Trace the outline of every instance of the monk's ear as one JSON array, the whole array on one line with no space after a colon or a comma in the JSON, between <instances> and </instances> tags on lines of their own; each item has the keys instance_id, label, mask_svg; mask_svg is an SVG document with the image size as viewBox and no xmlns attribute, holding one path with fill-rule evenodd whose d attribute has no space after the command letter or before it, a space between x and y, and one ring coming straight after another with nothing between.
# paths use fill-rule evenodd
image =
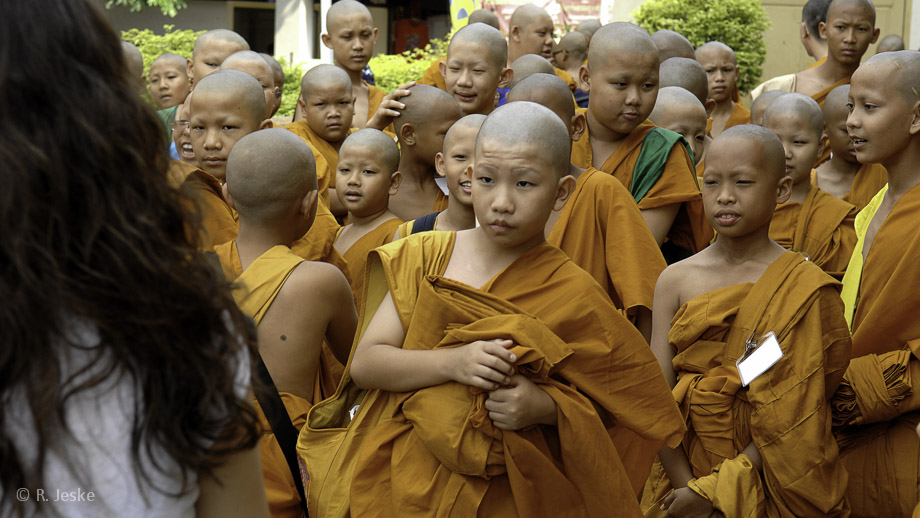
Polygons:
<instances>
[{"instance_id":1,"label":"monk's ear","mask_svg":"<svg viewBox=\"0 0 920 518\"><path fill-rule=\"evenodd\" d=\"M193 60L187 57L186 62L186 72L189 79L191 85L194 85Z\"/></svg>"},{"instance_id":2,"label":"monk's ear","mask_svg":"<svg viewBox=\"0 0 920 518\"><path fill-rule=\"evenodd\" d=\"M572 117L571 121L572 131L571 138L573 142L579 141L585 132L587 128L586 118L584 112L576 112L576 114Z\"/></svg>"},{"instance_id":3,"label":"monk's ear","mask_svg":"<svg viewBox=\"0 0 920 518\"><path fill-rule=\"evenodd\" d=\"M397 171L391 175L391 180L388 192L389 196L392 196L397 194L400 183L401 185L402 176L401 172Z\"/></svg>"},{"instance_id":4,"label":"monk's ear","mask_svg":"<svg viewBox=\"0 0 920 518\"><path fill-rule=\"evenodd\" d=\"M776 205L781 204L787 202L791 196L793 183L791 176L784 176L779 182L777 186L777 192Z\"/></svg>"},{"instance_id":5,"label":"monk's ear","mask_svg":"<svg viewBox=\"0 0 920 518\"><path fill-rule=\"evenodd\" d=\"M323 44L326 48L332 48L331 41L331 39L329 35L325 33L324 32L321 36L321 40Z\"/></svg>"},{"instance_id":6,"label":"monk's ear","mask_svg":"<svg viewBox=\"0 0 920 518\"><path fill-rule=\"evenodd\" d=\"M446 61L442 60L438 61L439 71L442 77L446 79L447 70L447 66Z\"/></svg>"},{"instance_id":7,"label":"monk's ear","mask_svg":"<svg viewBox=\"0 0 920 518\"><path fill-rule=\"evenodd\" d=\"M920 101L916 101L911 108L911 123L909 127L909 131L911 135L917 135L920 131Z\"/></svg>"},{"instance_id":8,"label":"monk's ear","mask_svg":"<svg viewBox=\"0 0 920 518\"><path fill-rule=\"evenodd\" d=\"M513 79L514 72L510 67L506 67L501 70L497 87L500 88L507 88Z\"/></svg>"},{"instance_id":9,"label":"monk's ear","mask_svg":"<svg viewBox=\"0 0 920 518\"><path fill-rule=\"evenodd\" d=\"M823 156L829 145L829 139L827 130L826 125L820 134L819 141L819 145L818 154L819 158Z\"/></svg>"},{"instance_id":10,"label":"monk's ear","mask_svg":"<svg viewBox=\"0 0 920 518\"><path fill-rule=\"evenodd\" d=\"M435 157L435 166L437 172L440 177L446 177L446 171L445 158L443 152L438 152Z\"/></svg>"},{"instance_id":11,"label":"monk's ear","mask_svg":"<svg viewBox=\"0 0 920 518\"><path fill-rule=\"evenodd\" d=\"M879 37L880 33L880 28L876 28L874 31L872 41L871 39L870 44L872 44L876 43Z\"/></svg>"},{"instance_id":12,"label":"monk's ear","mask_svg":"<svg viewBox=\"0 0 920 518\"><path fill-rule=\"evenodd\" d=\"M818 23L818 28L819 36L821 40L827 41L827 26L826 22L822 21Z\"/></svg>"},{"instance_id":13,"label":"monk's ear","mask_svg":"<svg viewBox=\"0 0 920 518\"><path fill-rule=\"evenodd\" d=\"M373 30L373 41L371 44L372 47L377 41L379 34L379 29L376 27L374 27Z\"/></svg>"},{"instance_id":14,"label":"monk's ear","mask_svg":"<svg viewBox=\"0 0 920 518\"><path fill-rule=\"evenodd\" d=\"M317 203L318 192L317 189L313 189L304 196L301 202L298 213L308 218L312 222L315 218Z\"/></svg>"},{"instance_id":15,"label":"monk's ear","mask_svg":"<svg viewBox=\"0 0 920 518\"><path fill-rule=\"evenodd\" d=\"M705 101L704 108L706 112L707 116L707 117L711 117L711 115L716 105L716 101L715 100L711 98L707 98L706 103Z\"/></svg>"},{"instance_id":16,"label":"monk's ear","mask_svg":"<svg viewBox=\"0 0 920 518\"><path fill-rule=\"evenodd\" d=\"M306 119L306 104L302 96L299 96L297 102L297 111L300 116L301 121Z\"/></svg>"},{"instance_id":17,"label":"monk's ear","mask_svg":"<svg viewBox=\"0 0 920 518\"><path fill-rule=\"evenodd\" d=\"M805 22L801 22L800 25L799 29L800 35L800 39L804 44L804 42L809 36L806 24Z\"/></svg>"},{"instance_id":18,"label":"monk's ear","mask_svg":"<svg viewBox=\"0 0 920 518\"><path fill-rule=\"evenodd\" d=\"M521 40L521 27L517 25L513 25L510 29L509 34L509 38L515 42L515 43L519 43Z\"/></svg>"},{"instance_id":19,"label":"monk's ear","mask_svg":"<svg viewBox=\"0 0 920 518\"><path fill-rule=\"evenodd\" d=\"M270 118L262 121L258 129L260 130L273 128L273 122Z\"/></svg>"},{"instance_id":20,"label":"monk's ear","mask_svg":"<svg viewBox=\"0 0 920 518\"><path fill-rule=\"evenodd\" d=\"M226 202L232 209L236 210L235 204L229 192L228 187L225 182L221 187L223 197Z\"/></svg>"},{"instance_id":21,"label":"monk's ear","mask_svg":"<svg viewBox=\"0 0 920 518\"><path fill-rule=\"evenodd\" d=\"M411 122L406 122L399 128L398 132L399 140L400 142L410 146L414 146L417 142L416 130Z\"/></svg>"},{"instance_id":22,"label":"monk's ear","mask_svg":"<svg viewBox=\"0 0 920 518\"><path fill-rule=\"evenodd\" d=\"M590 73L587 63L580 66L578 77L579 83L579 89L586 93L590 93Z\"/></svg>"},{"instance_id":23,"label":"monk's ear","mask_svg":"<svg viewBox=\"0 0 920 518\"><path fill-rule=\"evenodd\" d=\"M557 190L553 208L554 211L562 210L566 202L574 190L576 185L576 179L571 175L567 175L558 180L557 185Z\"/></svg>"}]
</instances>

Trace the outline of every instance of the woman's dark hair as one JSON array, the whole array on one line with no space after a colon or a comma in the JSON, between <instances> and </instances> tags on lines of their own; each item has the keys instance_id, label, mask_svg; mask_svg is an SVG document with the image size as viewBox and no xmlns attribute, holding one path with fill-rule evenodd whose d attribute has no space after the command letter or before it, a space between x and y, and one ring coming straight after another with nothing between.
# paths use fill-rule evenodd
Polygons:
<instances>
[{"instance_id":1,"label":"woman's dark hair","mask_svg":"<svg viewBox=\"0 0 920 518\"><path fill-rule=\"evenodd\" d=\"M45 453L69 434L61 429L68 397L98 385L107 377L126 372L136 385L138 397L131 438L135 471L149 483L151 474L141 470L140 457L149 455L162 472L170 466L156 461L155 448L161 448L186 470L208 473L228 454L254 446L258 439L257 419L251 405L234 392L235 368L245 348L252 352L254 332L233 302L226 280L205 261L185 234L185 216L179 194L168 186L162 126L130 82L118 37L95 6L84 0L3 1L0 8L0 396L0 509L23 509L12 499L17 487L40 487ZM68 322L75 318L97 328L101 342L93 369L102 373L77 384L70 382L80 373L62 372L61 348L86 346L68 341ZM35 441L39 446L38 474L20 456L8 431L6 414L13 390L22 390L35 421Z\"/></svg>"}]
</instances>

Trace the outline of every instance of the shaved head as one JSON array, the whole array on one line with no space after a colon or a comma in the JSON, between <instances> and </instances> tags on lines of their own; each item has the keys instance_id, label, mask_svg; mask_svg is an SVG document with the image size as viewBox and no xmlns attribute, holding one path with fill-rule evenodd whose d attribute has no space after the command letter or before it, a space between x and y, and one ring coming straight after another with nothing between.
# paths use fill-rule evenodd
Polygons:
<instances>
[{"instance_id":1,"label":"shaved head","mask_svg":"<svg viewBox=\"0 0 920 518\"><path fill-rule=\"evenodd\" d=\"M829 128L833 122L838 122L846 119L849 111L847 106L850 89L850 84L844 84L833 89L827 94L823 108L823 113L826 122Z\"/></svg>"},{"instance_id":2,"label":"shaved head","mask_svg":"<svg viewBox=\"0 0 920 518\"><path fill-rule=\"evenodd\" d=\"M409 88L411 95L401 98L401 102L405 103L405 107L395 119L394 124L397 135L401 134L400 129L404 124L409 123L418 128L431 118L433 113L443 114L456 112L456 121L463 115L458 103L450 94L436 87L428 85L415 85Z\"/></svg>"},{"instance_id":3,"label":"shaved head","mask_svg":"<svg viewBox=\"0 0 920 518\"><path fill-rule=\"evenodd\" d=\"M391 174L397 171L399 167L400 155L399 149L394 139L378 129L366 128L357 131L349 135L344 141L339 151L340 155L351 147L372 149L376 156L380 158L381 162L386 168L385 173Z\"/></svg>"},{"instance_id":4,"label":"shaved head","mask_svg":"<svg viewBox=\"0 0 920 518\"><path fill-rule=\"evenodd\" d=\"M549 163L556 174L557 179L567 175L570 167L571 141L567 127L558 116L546 107L530 102L523 101L509 103L498 108L490 114L482 125L476 143L476 156L480 154L483 142L490 141L498 143L502 148L510 148L520 146L535 148L540 156L534 158Z\"/></svg>"},{"instance_id":5,"label":"shaved head","mask_svg":"<svg viewBox=\"0 0 920 518\"><path fill-rule=\"evenodd\" d=\"M730 55L732 62L737 63L737 59L732 48L722 42L716 41L710 41L697 48L695 52L695 56L698 60L702 55L720 53Z\"/></svg>"},{"instance_id":6,"label":"shaved head","mask_svg":"<svg viewBox=\"0 0 920 518\"><path fill-rule=\"evenodd\" d=\"M488 60L500 70L506 67L508 56L508 46L507 41L500 31L489 25L478 23L473 24L469 24L459 29L451 38L447 54L449 60L451 54L450 50L454 43L467 42L477 43L485 49Z\"/></svg>"},{"instance_id":7,"label":"shaved head","mask_svg":"<svg viewBox=\"0 0 920 518\"><path fill-rule=\"evenodd\" d=\"M272 70L275 80L276 86L281 86L284 82L285 77L284 73L283 68L279 62L272 56L266 53L259 53L260 56L268 63Z\"/></svg>"},{"instance_id":8,"label":"shaved head","mask_svg":"<svg viewBox=\"0 0 920 518\"><path fill-rule=\"evenodd\" d=\"M706 117L705 108L695 95L683 88L679 87L664 87L659 90L658 97L654 108L648 119L657 125L661 125L660 121L669 114L688 107L699 107L699 111Z\"/></svg>"},{"instance_id":9,"label":"shaved head","mask_svg":"<svg viewBox=\"0 0 920 518\"><path fill-rule=\"evenodd\" d=\"M193 49L193 59L208 42L221 42L234 45L240 48L237 50L248 50L251 48L244 38L234 31L225 29L216 29L207 32L198 37L195 42Z\"/></svg>"},{"instance_id":10,"label":"shaved head","mask_svg":"<svg viewBox=\"0 0 920 518\"><path fill-rule=\"evenodd\" d=\"M500 30L498 17L491 10L485 9L478 9L469 14L468 24L483 23L495 28L496 30Z\"/></svg>"},{"instance_id":11,"label":"shaved head","mask_svg":"<svg viewBox=\"0 0 920 518\"><path fill-rule=\"evenodd\" d=\"M708 98L708 77L701 64L694 59L676 57L665 60L661 63L659 71L659 88L678 86L685 89L695 95L704 106Z\"/></svg>"},{"instance_id":12,"label":"shaved head","mask_svg":"<svg viewBox=\"0 0 920 518\"><path fill-rule=\"evenodd\" d=\"M564 35L557 44L556 50L559 51L564 50L573 56L573 59L579 62L583 62L587 58L588 37L582 33L577 31L573 31Z\"/></svg>"},{"instance_id":13,"label":"shaved head","mask_svg":"<svg viewBox=\"0 0 920 518\"><path fill-rule=\"evenodd\" d=\"M660 52L660 60L663 61L675 57L680 57L694 59L695 55L692 43L684 36L672 30L659 30L652 34L651 37Z\"/></svg>"},{"instance_id":14,"label":"shaved head","mask_svg":"<svg viewBox=\"0 0 920 518\"><path fill-rule=\"evenodd\" d=\"M306 142L290 131L278 128L272 128L247 134L234 145L227 159L227 188L242 221L259 226L271 225L286 217L300 202L307 193L317 189L316 168L312 150Z\"/></svg>"},{"instance_id":15,"label":"shaved head","mask_svg":"<svg viewBox=\"0 0 920 518\"><path fill-rule=\"evenodd\" d=\"M455 135L459 131L467 129L471 129L478 132L487 117L482 114L471 114L463 117L453 124L445 136L444 143L445 150L451 140L452 135Z\"/></svg>"},{"instance_id":16,"label":"shaved head","mask_svg":"<svg viewBox=\"0 0 920 518\"><path fill-rule=\"evenodd\" d=\"M151 67L156 64L166 64L173 65L181 69L182 73L185 73L186 60L187 59L177 54L171 53L164 53L159 56L151 63Z\"/></svg>"},{"instance_id":17,"label":"shaved head","mask_svg":"<svg viewBox=\"0 0 920 518\"><path fill-rule=\"evenodd\" d=\"M824 118L822 110L820 106L812 97L797 93L788 93L778 97L765 111L763 120L764 126L769 125L771 119L781 116L795 116L805 120L814 134L820 136L824 130Z\"/></svg>"},{"instance_id":18,"label":"shaved head","mask_svg":"<svg viewBox=\"0 0 920 518\"><path fill-rule=\"evenodd\" d=\"M274 82L274 74L269 63L258 53L248 50L242 50L234 53L227 57L221 64L221 69L228 69L239 70L248 72L250 67L258 69L258 71L263 73L272 79L272 85ZM259 78L254 73L253 76Z\"/></svg>"},{"instance_id":19,"label":"shaved head","mask_svg":"<svg viewBox=\"0 0 920 518\"><path fill-rule=\"evenodd\" d=\"M301 82L301 97L305 99L313 89L326 87L331 84L346 85L348 91L352 91L352 83L347 73L344 69L334 65L322 64L314 67L307 71L304 75Z\"/></svg>"},{"instance_id":20,"label":"shaved head","mask_svg":"<svg viewBox=\"0 0 920 518\"><path fill-rule=\"evenodd\" d=\"M262 86L253 76L247 73L235 70L219 70L201 79L196 86L194 99L188 101L190 114L194 115L197 110L208 110L208 99L214 96L232 96L250 119L258 126L266 117L266 109L265 98Z\"/></svg>"},{"instance_id":21,"label":"shaved head","mask_svg":"<svg viewBox=\"0 0 920 518\"><path fill-rule=\"evenodd\" d=\"M877 53L896 51L901 51L905 50L905 43L901 36L892 34L884 37L879 43L877 49Z\"/></svg>"},{"instance_id":22,"label":"shaved head","mask_svg":"<svg viewBox=\"0 0 920 518\"><path fill-rule=\"evenodd\" d=\"M357 14L364 16L373 21L372 15L367 7L363 4L354 0L340 0L333 3L327 12L326 19L326 29L328 33L341 19Z\"/></svg>"},{"instance_id":23,"label":"shaved head","mask_svg":"<svg viewBox=\"0 0 920 518\"><path fill-rule=\"evenodd\" d=\"M555 74L553 65L547 60L541 56L534 54L527 54L518 58L511 64L511 68L514 72L512 80L507 87L512 88L522 80L534 74Z\"/></svg>"},{"instance_id":24,"label":"shaved head","mask_svg":"<svg viewBox=\"0 0 920 518\"><path fill-rule=\"evenodd\" d=\"M854 79L864 75L879 77L884 77L886 83L895 89L909 106L913 106L920 98L920 52L911 50L886 52L874 55L861 65L853 75Z\"/></svg>"},{"instance_id":25,"label":"shaved head","mask_svg":"<svg viewBox=\"0 0 920 518\"><path fill-rule=\"evenodd\" d=\"M509 22L509 27L517 26L524 27L539 19L549 17L548 13L542 8L533 4L524 4L515 9L513 12Z\"/></svg>"},{"instance_id":26,"label":"shaved head","mask_svg":"<svg viewBox=\"0 0 920 518\"><path fill-rule=\"evenodd\" d=\"M864 10L865 13L870 15L871 24L874 26L876 21L876 12L874 4L869 0L832 0L828 6L826 19L829 19L831 14L839 8L856 6Z\"/></svg>"},{"instance_id":27,"label":"shaved head","mask_svg":"<svg viewBox=\"0 0 920 518\"><path fill-rule=\"evenodd\" d=\"M126 41L122 41L122 50L127 66L129 77L134 84L140 84L142 90L144 86L144 68L143 57L139 49L133 44Z\"/></svg>"},{"instance_id":28,"label":"shaved head","mask_svg":"<svg viewBox=\"0 0 920 518\"><path fill-rule=\"evenodd\" d=\"M759 125L763 125L763 116L767 108L779 97L787 93L782 90L772 90L764 92L753 101L751 107L751 120L752 124Z\"/></svg>"},{"instance_id":29,"label":"shaved head","mask_svg":"<svg viewBox=\"0 0 920 518\"><path fill-rule=\"evenodd\" d=\"M733 160L737 160L737 142L742 141L756 143L760 150L760 161L763 171L778 181L785 176L785 152L781 140L772 132L760 126L749 124L745 124L731 127L725 130L713 140L707 152L707 164L716 155L727 153ZM755 159L758 157L749 157L745 156L744 159Z\"/></svg>"},{"instance_id":30,"label":"shaved head","mask_svg":"<svg viewBox=\"0 0 920 518\"><path fill-rule=\"evenodd\" d=\"M576 31L585 35L590 39L598 29L600 29L602 25L599 19L590 19L580 23L577 27Z\"/></svg>"},{"instance_id":31,"label":"shaved head","mask_svg":"<svg viewBox=\"0 0 920 518\"><path fill-rule=\"evenodd\" d=\"M571 123L571 119L576 113L571 91L566 82L554 74L541 74L532 75L518 83L507 95L508 102L528 101L542 105L556 113L568 127Z\"/></svg>"},{"instance_id":32,"label":"shaved head","mask_svg":"<svg viewBox=\"0 0 920 518\"><path fill-rule=\"evenodd\" d=\"M615 22L603 26L597 30L593 37L588 50L588 67L598 66L605 62L607 56L614 53L624 53L640 55L659 55L659 51L654 42L647 32L639 26L626 22Z\"/></svg>"}]
</instances>

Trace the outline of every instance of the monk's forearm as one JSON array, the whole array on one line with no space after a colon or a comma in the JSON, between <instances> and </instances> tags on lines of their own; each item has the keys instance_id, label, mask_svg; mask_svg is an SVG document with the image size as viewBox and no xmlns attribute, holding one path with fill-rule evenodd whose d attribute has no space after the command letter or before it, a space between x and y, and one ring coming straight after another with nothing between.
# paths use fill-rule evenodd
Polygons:
<instances>
[{"instance_id":1,"label":"monk's forearm","mask_svg":"<svg viewBox=\"0 0 920 518\"><path fill-rule=\"evenodd\" d=\"M689 481L694 478L689 462L681 445L674 449L664 445L659 452L659 458L672 486L676 489L686 487Z\"/></svg>"},{"instance_id":2,"label":"monk's forearm","mask_svg":"<svg viewBox=\"0 0 920 518\"><path fill-rule=\"evenodd\" d=\"M447 382L453 380L449 373L449 349L427 350L407 350L384 344L377 344L368 346L355 355L350 370L351 377L359 387L367 389L377 389L398 392L411 391Z\"/></svg>"}]
</instances>

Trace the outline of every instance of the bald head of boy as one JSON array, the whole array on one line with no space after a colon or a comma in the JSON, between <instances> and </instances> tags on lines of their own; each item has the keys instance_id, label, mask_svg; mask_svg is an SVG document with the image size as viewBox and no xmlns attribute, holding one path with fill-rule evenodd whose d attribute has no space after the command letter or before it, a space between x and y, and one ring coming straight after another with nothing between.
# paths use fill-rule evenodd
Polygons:
<instances>
[{"instance_id":1,"label":"bald head of boy","mask_svg":"<svg viewBox=\"0 0 920 518\"><path fill-rule=\"evenodd\" d=\"M242 50L250 50L249 45L244 38L234 31L223 29L217 29L206 32L197 38L194 45L192 58L186 61L187 74L194 88L200 80L209 74L218 70L222 62L233 53Z\"/></svg>"},{"instance_id":2,"label":"bald head of boy","mask_svg":"<svg viewBox=\"0 0 920 518\"><path fill-rule=\"evenodd\" d=\"M409 88L411 95L402 98L405 107L395 119L393 124L404 155L434 167L436 154L442 150L444 137L452 125L462 117L463 113L455 99L441 89L427 85L415 85Z\"/></svg>"},{"instance_id":3,"label":"bald head of boy","mask_svg":"<svg viewBox=\"0 0 920 518\"><path fill-rule=\"evenodd\" d=\"M714 101L710 102L709 93L708 76L700 63L694 59L676 57L665 60L661 63L659 71L659 88L678 86L685 89L694 95L706 109L709 114L714 106Z\"/></svg>"},{"instance_id":4,"label":"bald head of boy","mask_svg":"<svg viewBox=\"0 0 920 518\"><path fill-rule=\"evenodd\" d=\"M138 92L141 93L146 89L146 77L144 73L144 68L143 57L139 49L133 44L126 41L122 41L122 50L127 66L127 70L130 82L136 86Z\"/></svg>"},{"instance_id":5,"label":"bald head of boy","mask_svg":"<svg viewBox=\"0 0 920 518\"><path fill-rule=\"evenodd\" d=\"M686 37L675 31L663 29L655 32L650 36L659 50L661 62L674 57L680 57L694 59L695 57L693 45Z\"/></svg>"},{"instance_id":6,"label":"bald head of boy","mask_svg":"<svg viewBox=\"0 0 920 518\"><path fill-rule=\"evenodd\" d=\"M512 150L530 149L535 160L546 163L557 180L567 175L571 149L570 141L567 137L567 128L560 118L548 108L528 101L522 101L504 105L491 114L482 125L477 139L476 152L477 158L503 149Z\"/></svg>"},{"instance_id":7,"label":"bald head of boy","mask_svg":"<svg viewBox=\"0 0 920 518\"><path fill-rule=\"evenodd\" d=\"M836 62L854 69L858 66L869 45L877 40L880 30L875 27L876 19L876 12L871 0L832 0L827 10L826 22L819 24L820 35L827 40L828 52L828 60Z\"/></svg>"},{"instance_id":8,"label":"bald head of boy","mask_svg":"<svg viewBox=\"0 0 920 518\"><path fill-rule=\"evenodd\" d=\"M513 72L507 67L508 53L508 43L500 31L486 24L476 23L464 26L453 35L449 44L446 60L440 63L440 71L445 80L447 92L455 98L465 113L489 113L494 107L497 88L505 87L512 80Z\"/></svg>"},{"instance_id":9,"label":"bald head of boy","mask_svg":"<svg viewBox=\"0 0 920 518\"><path fill-rule=\"evenodd\" d=\"M580 23L575 30L585 35L590 42L590 39L594 34L602 25L599 19L590 19L584 21Z\"/></svg>"},{"instance_id":10,"label":"bald head of boy","mask_svg":"<svg viewBox=\"0 0 920 518\"><path fill-rule=\"evenodd\" d=\"M785 152L781 141L773 132L763 127L751 124L744 124L729 128L722 132L712 143L710 149L710 158L724 158L731 162L754 161L758 168L772 180L779 181L785 177ZM754 144L758 152L750 155L739 153L732 146L732 142L744 141ZM707 172L709 169L709 164L707 164Z\"/></svg>"},{"instance_id":11,"label":"bald head of boy","mask_svg":"<svg viewBox=\"0 0 920 518\"><path fill-rule=\"evenodd\" d=\"M274 82L277 89L271 114L273 117L280 107L282 100L283 89L285 80L285 76L284 71L280 63L272 56L266 53L258 53L270 66L272 70Z\"/></svg>"},{"instance_id":12,"label":"bald head of boy","mask_svg":"<svg viewBox=\"0 0 920 518\"><path fill-rule=\"evenodd\" d=\"M305 72L301 82L301 92L298 104L310 129L323 139L332 142L340 142L347 136L351 126L354 113L354 94L351 80L347 72L336 65L320 64Z\"/></svg>"},{"instance_id":13,"label":"bald head of boy","mask_svg":"<svg viewBox=\"0 0 920 518\"><path fill-rule=\"evenodd\" d=\"M561 68L568 70L577 69L587 59L588 37L580 32L576 31L572 31L564 35L559 41L554 52L554 57L557 65Z\"/></svg>"},{"instance_id":14,"label":"bald head of boy","mask_svg":"<svg viewBox=\"0 0 920 518\"><path fill-rule=\"evenodd\" d=\"M513 72L513 78L507 87L512 88L522 80L534 74L554 74L554 67L547 59L535 54L526 54L515 60L511 65Z\"/></svg>"},{"instance_id":15,"label":"bald head of boy","mask_svg":"<svg viewBox=\"0 0 920 518\"><path fill-rule=\"evenodd\" d=\"M902 37L898 35L892 34L882 38L877 47L877 53L905 50L905 43Z\"/></svg>"},{"instance_id":16,"label":"bald head of boy","mask_svg":"<svg viewBox=\"0 0 920 518\"><path fill-rule=\"evenodd\" d=\"M850 139L846 125L849 110L847 106L850 89L849 83L833 88L827 95L822 109L831 150L834 158L838 158L848 163L853 164L857 163L855 151L852 140Z\"/></svg>"},{"instance_id":17,"label":"bald head of boy","mask_svg":"<svg viewBox=\"0 0 920 518\"><path fill-rule=\"evenodd\" d=\"M767 109L777 98L787 93L783 90L772 90L764 92L753 101L751 107L751 123L762 127L764 114Z\"/></svg>"},{"instance_id":18,"label":"bald head of boy","mask_svg":"<svg viewBox=\"0 0 920 518\"><path fill-rule=\"evenodd\" d=\"M492 27L499 31L500 29L499 20L495 13L487 9L476 9L469 15L468 24L483 23Z\"/></svg>"},{"instance_id":19,"label":"bald head of boy","mask_svg":"<svg viewBox=\"0 0 920 518\"><path fill-rule=\"evenodd\" d=\"M224 70L228 69L241 71L252 75L261 85L264 93L266 105L266 118L270 118L273 110L276 94L281 89L276 87L274 80L274 74L268 62L259 54L253 51L247 50L236 52L227 57L222 63L220 69Z\"/></svg>"},{"instance_id":20,"label":"bald head of boy","mask_svg":"<svg viewBox=\"0 0 920 518\"><path fill-rule=\"evenodd\" d=\"M764 126L768 126L773 119L784 116L794 116L799 117L806 122L808 130L818 135L824 131L824 120L822 111L820 105L812 98L803 94L793 93L787 93L778 97L769 107L764 114Z\"/></svg>"},{"instance_id":21,"label":"bald head of boy","mask_svg":"<svg viewBox=\"0 0 920 518\"><path fill-rule=\"evenodd\" d=\"M368 128L364 128L350 134L344 141L340 150L340 155L346 152L348 148L355 147L360 147L372 150L375 156L386 169L386 173L389 174L396 172L399 166L400 154L399 148L395 141L385 133L379 130Z\"/></svg>"},{"instance_id":22,"label":"bald head of boy","mask_svg":"<svg viewBox=\"0 0 920 518\"><path fill-rule=\"evenodd\" d=\"M575 107L570 90L566 82L554 74L534 74L518 83L507 95L508 102L527 101L542 105L557 114L565 124L573 141L579 140L585 131L586 125L584 113L576 113Z\"/></svg>"},{"instance_id":23,"label":"bald head of boy","mask_svg":"<svg viewBox=\"0 0 920 518\"><path fill-rule=\"evenodd\" d=\"M537 54L549 60L552 56L554 24L552 19L544 9L533 4L523 4L513 12L509 22L509 61L512 62L525 54Z\"/></svg>"},{"instance_id":24,"label":"bald head of boy","mask_svg":"<svg viewBox=\"0 0 920 518\"><path fill-rule=\"evenodd\" d=\"M290 237L292 241L306 233L315 215L317 182L314 156L308 144L291 132L281 129L269 129L244 136L230 152L227 162L226 187L230 198L239 214L241 224L264 228L272 228L280 225L293 227Z\"/></svg>"},{"instance_id":25,"label":"bald head of boy","mask_svg":"<svg viewBox=\"0 0 920 518\"><path fill-rule=\"evenodd\" d=\"M186 59L179 55L171 53L163 53L151 63L148 76L150 92L159 109L165 109L183 103L190 90L190 85L186 70Z\"/></svg>"},{"instance_id":26,"label":"bald head of boy","mask_svg":"<svg viewBox=\"0 0 920 518\"><path fill-rule=\"evenodd\" d=\"M699 163L703 155L706 135L706 129L708 116L704 107L694 95L684 88L678 87L663 87L659 91L654 110L649 116L649 120L659 127L680 133L687 140L690 145L695 163Z\"/></svg>"}]
</instances>

